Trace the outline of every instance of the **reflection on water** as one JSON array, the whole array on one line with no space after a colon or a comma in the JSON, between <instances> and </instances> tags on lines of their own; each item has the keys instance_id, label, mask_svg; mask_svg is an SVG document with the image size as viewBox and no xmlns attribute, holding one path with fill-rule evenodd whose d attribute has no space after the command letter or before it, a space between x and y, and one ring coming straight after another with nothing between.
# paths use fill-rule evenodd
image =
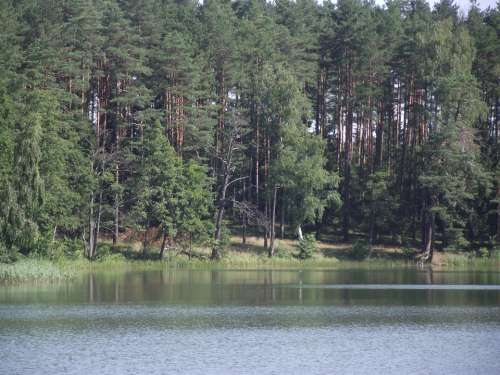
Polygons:
<instances>
[{"instance_id":1,"label":"reflection on water","mask_svg":"<svg viewBox=\"0 0 500 375\"><path fill-rule=\"evenodd\" d=\"M500 370L500 275L496 272L436 272L409 268L384 270L354 269L336 270L174 270L87 274L77 280L58 284L0 286L0 373L11 374L115 374L130 373L165 374L175 373L214 374L257 373L261 374L390 373L498 374Z\"/></svg>"},{"instance_id":2,"label":"reflection on water","mask_svg":"<svg viewBox=\"0 0 500 375\"><path fill-rule=\"evenodd\" d=\"M493 305L500 305L500 272L429 272L408 268L391 270L352 269L346 270L266 270L262 271L240 270L174 270L87 274L72 282L39 286L23 285L0 287L0 303L78 304L83 303L154 303L200 305L294 305L298 304L315 305L445 305Z\"/></svg>"}]
</instances>

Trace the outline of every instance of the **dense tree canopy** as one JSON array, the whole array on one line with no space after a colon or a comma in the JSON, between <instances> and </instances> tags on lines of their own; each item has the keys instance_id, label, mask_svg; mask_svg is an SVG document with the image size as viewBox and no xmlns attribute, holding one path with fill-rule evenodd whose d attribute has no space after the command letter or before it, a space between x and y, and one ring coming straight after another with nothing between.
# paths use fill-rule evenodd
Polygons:
<instances>
[{"instance_id":1,"label":"dense tree canopy","mask_svg":"<svg viewBox=\"0 0 500 375\"><path fill-rule=\"evenodd\" d=\"M158 240L162 253L172 245L212 238L217 258L225 224L246 229L249 224L262 235L272 257L274 253L275 225L280 225L282 235L294 235L297 228L331 233L347 240L357 235L370 240L419 246L428 259L434 249L472 250L497 247L500 240L500 42L500 7L480 10L474 2L467 16L462 16L453 1L440 1L433 9L423 0L388 0L383 7L364 0L315 1L213 0L208 1L110 0L5 0L0 2L0 199L0 251L4 260L18 251L29 253L50 242L69 238L82 242L82 253L95 258L99 241L109 237L115 244L130 233L146 245Z\"/></svg>"}]
</instances>

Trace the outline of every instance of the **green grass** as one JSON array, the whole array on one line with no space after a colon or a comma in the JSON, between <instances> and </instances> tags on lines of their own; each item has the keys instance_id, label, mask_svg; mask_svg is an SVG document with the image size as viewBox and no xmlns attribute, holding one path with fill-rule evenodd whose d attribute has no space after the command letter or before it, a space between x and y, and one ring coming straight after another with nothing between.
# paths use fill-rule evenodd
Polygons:
<instances>
[{"instance_id":1,"label":"green grass","mask_svg":"<svg viewBox=\"0 0 500 375\"><path fill-rule=\"evenodd\" d=\"M318 255L306 261L291 257L278 257L270 258L263 254L255 254L228 252L221 260L215 261L208 259L199 259L195 258L189 259L184 255L169 254L164 260L132 260L115 254L95 261L90 261L86 259L72 259L64 258L54 261L37 258L21 258L16 262L8 264L0 263L0 283L39 282L54 282L68 280L86 272L122 272L132 270L137 271L170 268L199 269L266 269L285 268L289 269L308 268L336 268L340 266L347 266L351 262L341 261L333 257L328 258ZM373 265L382 265L380 261L368 261L366 262L357 262L357 267L363 263ZM389 266L388 262L383 262L383 266Z\"/></svg>"},{"instance_id":2,"label":"green grass","mask_svg":"<svg viewBox=\"0 0 500 375\"><path fill-rule=\"evenodd\" d=\"M500 251L496 251L488 257L482 257L476 256L472 253L446 253L443 262L443 266L454 267L468 267L477 268L500 267Z\"/></svg>"},{"instance_id":3,"label":"green grass","mask_svg":"<svg viewBox=\"0 0 500 375\"><path fill-rule=\"evenodd\" d=\"M391 268L414 267L416 262L405 258L401 249L384 249L380 251L379 255L368 260L354 260L348 256L349 250L340 246L333 248L329 245L321 244L320 248L311 259L303 260L296 258L297 249L290 243L282 242L276 252L276 257L269 258L263 247L251 242L245 245L233 243L220 261L209 260L209 249L198 249L190 260L187 255L170 251L164 260L154 259L156 249L152 251L149 259L141 259L136 251L122 247L116 252L106 254L93 261L82 258L72 259L63 257L57 260L50 260L39 258L20 257L16 262L8 264L0 263L0 283L37 282L53 282L67 280L75 277L79 274L96 271L101 272L122 272L130 270L149 270L170 268L201 269L273 269L277 268L298 269L309 268L326 269L351 268ZM496 251L489 257L479 257L464 253L439 253L438 260L431 266L443 269L488 269L500 267L500 252Z\"/></svg>"},{"instance_id":4,"label":"green grass","mask_svg":"<svg viewBox=\"0 0 500 375\"><path fill-rule=\"evenodd\" d=\"M147 260L128 260L122 256L118 257L114 255L96 261L90 261L86 259L75 259L63 258L56 260L51 260L36 258L23 257L12 263L0 263L0 283L35 282L50 282L68 280L75 277L79 274L94 271L109 271L118 270L118 271L150 269L157 268L161 269L165 266L162 262Z\"/></svg>"},{"instance_id":5,"label":"green grass","mask_svg":"<svg viewBox=\"0 0 500 375\"><path fill-rule=\"evenodd\" d=\"M36 281L40 280L51 281L57 281L67 279L71 277L72 273L69 269L65 269L48 260L36 259L21 259L14 263L4 264L6 263L0 263L0 281L9 282Z\"/></svg>"}]
</instances>

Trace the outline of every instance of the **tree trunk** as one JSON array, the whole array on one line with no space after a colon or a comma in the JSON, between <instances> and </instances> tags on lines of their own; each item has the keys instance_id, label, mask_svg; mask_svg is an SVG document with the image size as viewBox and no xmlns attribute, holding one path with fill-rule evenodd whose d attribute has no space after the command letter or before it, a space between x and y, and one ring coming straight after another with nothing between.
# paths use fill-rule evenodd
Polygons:
<instances>
[{"instance_id":1,"label":"tree trunk","mask_svg":"<svg viewBox=\"0 0 500 375\"><path fill-rule=\"evenodd\" d=\"M316 108L316 122L315 126L316 134L324 138L326 133L325 129L326 111L326 83L327 79L326 74L326 68L323 66L321 66L318 73L317 85ZM320 58L323 60L323 57Z\"/></svg>"},{"instance_id":2,"label":"tree trunk","mask_svg":"<svg viewBox=\"0 0 500 375\"><path fill-rule=\"evenodd\" d=\"M99 202L97 216L97 222L95 232L95 238L94 243L93 254L96 254L97 244L99 239L100 229L101 218L102 208L102 189L99 194Z\"/></svg>"},{"instance_id":3,"label":"tree trunk","mask_svg":"<svg viewBox=\"0 0 500 375\"><path fill-rule=\"evenodd\" d=\"M113 245L116 245L118 241L119 231L119 196L118 192L115 193L114 202L114 224L113 241ZM118 186L119 183L119 170L118 163L116 164L115 175L115 181Z\"/></svg>"},{"instance_id":4,"label":"tree trunk","mask_svg":"<svg viewBox=\"0 0 500 375\"><path fill-rule=\"evenodd\" d=\"M272 216L275 214L271 212L273 203L270 200L269 194L266 194L265 203L265 214L267 223L266 228L265 248L267 248L273 252L271 249L273 240L271 237L274 235L270 232L274 231L274 230L269 223L273 221ZM265 159L264 157L265 164L264 168L265 184L265 191L269 193L269 176L271 157L271 137L267 133L264 140L265 142ZM276 187L272 188L275 189ZM274 200L274 193L273 198Z\"/></svg>"},{"instance_id":5,"label":"tree trunk","mask_svg":"<svg viewBox=\"0 0 500 375\"><path fill-rule=\"evenodd\" d=\"M323 214L320 218L320 216L316 215L315 222L315 237L317 241L321 240L321 234L323 226Z\"/></svg>"},{"instance_id":6,"label":"tree trunk","mask_svg":"<svg viewBox=\"0 0 500 375\"><path fill-rule=\"evenodd\" d=\"M256 130L256 138L255 143L256 141L255 160L255 200L257 209L259 209L259 156L259 144L260 140L259 131L259 124L258 113L257 111Z\"/></svg>"},{"instance_id":7,"label":"tree trunk","mask_svg":"<svg viewBox=\"0 0 500 375\"><path fill-rule=\"evenodd\" d=\"M265 226L265 231L264 235L263 244L264 248L267 249L269 248L269 240L268 242L269 236L269 225L267 222ZM268 221L268 217L266 220Z\"/></svg>"},{"instance_id":8,"label":"tree trunk","mask_svg":"<svg viewBox=\"0 0 500 375\"><path fill-rule=\"evenodd\" d=\"M219 245L221 238L223 217L225 209L226 192L229 181L229 175L226 174L222 188L221 192L221 196L218 203L218 209L216 218L215 239L215 243L212 250L211 258L215 260L220 258L221 255L219 251Z\"/></svg>"},{"instance_id":9,"label":"tree trunk","mask_svg":"<svg viewBox=\"0 0 500 375\"><path fill-rule=\"evenodd\" d=\"M144 254L145 256L148 243L148 235L149 223L149 219L146 224L143 241L143 256Z\"/></svg>"},{"instance_id":10,"label":"tree trunk","mask_svg":"<svg viewBox=\"0 0 500 375\"><path fill-rule=\"evenodd\" d=\"M163 235L162 242L159 255L160 259L163 259L164 257L165 250L167 245L168 233L168 231L164 229L163 231Z\"/></svg>"},{"instance_id":11,"label":"tree trunk","mask_svg":"<svg viewBox=\"0 0 500 375\"><path fill-rule=\"evenodd\" d=\"M190 261L193 255L192 250L192 233L190 233L189 236L189 257Z\"/></svg>"},{"instance_id":12,"label":"tree trunk","mask_svg":"<svg viewBox=\"0 0 500 375\"><path fill-rule=\"evenodd\" d=\"M115 146L115 180L116 186L119 186L119 180L120 176L119 165L120 139L121 135L120 128L117 122L120 111L119 105L116 103L115 114ZM118 241L119 229L119 194L116 190L114 197L114 222L113 241L113 245L116 245ZM121 91L119 81L117 81L116 86L116 92L118 96Z\"/></svg>"},{"instance_id":13,"label":"tree trunk","mask_svg":"<svg viewBox=\"0 0 500 375\"><path fill-rule=\"evenodd\" d=\"M368 259L371 257L373 250L373 245L374 229L375 225L374 224L374 216L372 211L370 214L369 239L369 253L367 257Z\"/></svg>"},{"instance_id":14,"label":"tree trunk","mask_svg":"<svg viewBox=\"0 0 500 375\"><path fill-rule=\"evenodd\" d=\"M243 212L242 217L242 243L245 244L246 242L246 237L247 223L247 219L246 214L247 213ZM246 200L247 198L246 183L244 180L243 187L243 199Z\"/></svg>"},{"instance_id":15,"label":"tree trunk","mask_svg":"<svg viewBox=\"0 0 500 375\"><path fill-rule=\"evenodd\" d=\"M247 228L246 219L246 215L244 212L242 215L243 226L242 224L242 243L245 244L246 244L246 232Z\"/></svg>"},{"instance_id":16,"label":"tree trunk","mask_svg":"<svg viewBox=\"0 0 500 375\"><path fill-rule=\"evenodd\" d=\"M270 234L270 238L269 257L270 257L274 256L275 248L275 234L276 212L277 190L278 189L275 185L273 193L272 211L271 216L272 216L271 223Z\"/></svg>"},{"instance_id":17,"label":"tree trunk","mask_svg":"<svg viewBox=\"0 0 500 375\"><path fill-rule=\"evenodd\" d=\"M384 122L384 105L382 100L379 107L380 111L379 121L376 132L375 151L375 168L379 168L382 166L383 158L383 152Z\"/></svg>"},{"instance_id":18,"label":"tree trunk","mask_svg":"<svg viewBox=\"0 0 500 375\"><path fill-rule=\"evenodd\" d=\"M221 199L220 203L219 201L219 206L216 218L215 243L216 242L212 249L212 251L211 258L215 260L220 259L219 244L221 237L222 222L224 213L224 201Z\"/></svg>"},{"instance_id":19,"label":"tree trunk","mask_svg":"<svg viewBox=\"0 0 500 375\"><path fill-rule=\"evenodd\" d=\"M350 189L351 169L352 147L352 135L354 115L353 112L353 106L350 100L346 99L347 103L347 114L345 130L344 166L343 206L343 210L342 214L343 218L343 236L345 241L349 240L350 218ZM350 64L347 68L348 75L347 80L347 96L351 98L354 87L352 75L352 68Z\"/></svg>"},{"instance_id":20,"label":"tree trunk","mask_svg":"<svg viewBox=\"0 0 500 375\"><path fill-rule=\"evenodd\" d=\"M349 189L350 181L350 162L346 162L344 174L343 200L342 215L342 228L344 242L349 240L350 218L350 193Z\"/></svg>"},{"instance_id":21,"label":"tree trunk","mask_svg":"<svg viewBox=\"0 0 500 375\"><path fill-rule=\"evenodd\" d=\"M500 242L500 177L497 182L497 195L496 193L497 199L497 213L496 232L496 240L499 244Z\"/></svg>"},{"instance_id":22,"label":"tree trunk","mask_svg":"<svg viewBox=\"0 0 500 375\"><path fill-rule=\"evenodd\" d=\"M285 209L283 200L282 198L281 210L280 229L280 233L281 239L284 239L285 235Z\"/></svg>"},{"instance_id":23,"label":"tree trunk","mask_svg":"<svg viewBox=\"0 0 500 375\"><path fill-rule=\"evenodd\" d=\"M423 251L423 255L422 259L425 261L432 261L433 252L432 241L434 222L434 213L429 212L424 223L424 228Z\"/></svg>"},{"instance_id":24,"label":"tree trunk","mask_svg":"<svg viewBox=\"0 0 500 375\"><path fill-rule=\"evenodd\" d=\"M92 259L94 255L95 243L95 229L94 208L94 192L92 192L91 195L90 205L89 222L89 235L87 251L87 258Z\"/></svg>"},{"instance_id":25,"label":"tree trunk","mask_svg":"<svg viewBox=\"0 0 500 375\"><path fill-rule=\"evenodd\" d=\"M302 241L304 239L300 223L297 227L297 234L300 241Z\"/></svg>"},{"instance_id":26,"label":"tree trunk","mask_svg":"<svg viewBox=\"0 0 500 375\"><path fill-rule=\"evenodd\" d=\"M222 67L219 73L218 82L219 80L219 104L220 106L219 111L218 128L222 130L225 126L225 119L226 101L225 78L224 67Z\"/></svg>"},{"instance_id":27,"label":"tree trunk","mask_svg":"<svg viewBox=\"0 0 500 375\"><path fill-rule=\"evenodd\" d=\"M53 231L52 242L54 242L56 238L57 232L57 225L55 225Z\"/></svg>"}]
</instances>

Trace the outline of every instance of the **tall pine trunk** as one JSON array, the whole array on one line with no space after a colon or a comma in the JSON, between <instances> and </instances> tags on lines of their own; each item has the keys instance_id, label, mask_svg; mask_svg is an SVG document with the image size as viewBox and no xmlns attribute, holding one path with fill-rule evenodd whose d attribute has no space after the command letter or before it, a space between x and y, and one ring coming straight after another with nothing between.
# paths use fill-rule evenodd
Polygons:
<instances>
[{"instance_id":1,"label":"tall pine trunk","mask_svg":"<svg viewBox=\"0 0 500 375\"><path fill-rule=\"evenodd\" d=\"M113 245L116 245L118 241L119 231L119 193L115 191L114 202L114 224L113 241ZM119 182L119 171L118 162L116 163L115 176L115 182L118 186Z\"/></svg>"},{"instance_id":2,"label":"tall pine trunk","mask_svg":"<svg viewBox=\"0 0 500 375\"><path fill-rule=\"evenodd\" d=\"M423 223L422 240L422 261L431 261L433 254L433 237L435 218L435 214L432 210L435 204L435 198L431 195L427 202L425 210L425 214Z\"/></svg>"},{"instance_id":3,"label":"tall pine trunk","mask_svg":"<svg viewBox=\"0 0 500 375\"><path fill-rule=\"evenodd\" d=\"M271 217L270 234L270 238L269 257L273 257L275 252L275 234L276 214L276 210L277 192L278 188L275 186L273 189L272 210Z\"/></svg>"}]
</instances>

